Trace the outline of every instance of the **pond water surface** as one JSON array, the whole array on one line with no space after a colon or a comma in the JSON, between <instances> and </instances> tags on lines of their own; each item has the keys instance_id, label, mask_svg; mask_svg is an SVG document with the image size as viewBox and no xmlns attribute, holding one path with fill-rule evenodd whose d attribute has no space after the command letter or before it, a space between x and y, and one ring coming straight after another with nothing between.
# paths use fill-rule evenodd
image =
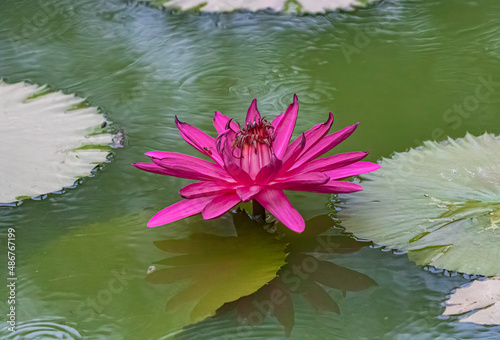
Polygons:
<instances>
[{"instance_id":1,"label":"pond water surface","mask_svg":"<svg viewBox=\"0 0 500 340\"><path fill-rule=\"evenodd\" d=\"M165 308L167 302L186 287L186 279L157 285L145 279L152 263L169 256L152 242L183 239L202 231L223 237L235 234L231 214L207 222L196 216L162 227L147 229L146 222L155 212L179 199L177 191L190 181L145 173L130 166L132 162L148 161L143 153L155 149L197 154L180 137L174 123L174 115L214 135L212 121L214 109L241 121L252 99L258 98L260 111L269 118L278 115L291 103L294 92L299 96L300 108L295 135L326 119L329 111L335 114L335 130L360 121L359 129L334 151L370 151L370 162L419 145L425 140L462 137L466 134L500 133L500 3L496 1L385 1L361 10L304 16L282 15L271 12L239 12L220 14L175 13L125 1L57 1L1 0L0 5L0 76L7 82L29 81L86 98L94 106L99 106L117 131L122 128L126 137L124 148L114 150L109 162L73 188L16 206L0 206L0 235L4 241L9 227L16 228L17 250L17 334L11 334L0 324L0 337L14 339L241 339L362 339L498 339L500 328L461 323L455 318L440 318L447 293L472 279L457 273L445 273L414 265L406 256L357 242L342 233L340 222L335 220L335 198L321 194L287 193L306 220L319 216L340 245L347 244L348 251L331 251L321 258L327 271L315 275L320 288L337 304L321 305L322 298L310 299L299 289L292 291L290 304L279 313L256 320L244 320L239 309L232 304L204 321L189 325L189 307L174 313ZM311 248L298 238L288 261L299 260ZM8 291L4 282L0 286L0 307L5 319ZM337 269L341 283L327 281ZM478 100L478 88L492 95ZM0 243L0 254L7 254L5 241ZM2 259L2 275L7 266Z\"/></svg>"}]
</instances>

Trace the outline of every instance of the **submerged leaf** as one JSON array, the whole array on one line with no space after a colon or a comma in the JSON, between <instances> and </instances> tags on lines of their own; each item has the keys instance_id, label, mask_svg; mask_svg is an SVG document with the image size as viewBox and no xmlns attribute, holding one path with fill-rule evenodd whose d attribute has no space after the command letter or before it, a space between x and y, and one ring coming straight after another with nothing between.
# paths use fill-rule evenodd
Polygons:
<instances>
[{"instance_id":1,"label":"submerged leaf","mask_svg":"<svg viewBox=\"0 0 500 340\"><path fill-rule=\"evenodd\" d=\"M410 259L422 265L429 265L453 271L492 276L500 274L500 263L498 259L498 244L500 240L500 164L497 160L500 153L500 137L488 134L477 137L467 134L465 138L455 140L449 139L447 143L427 142L420 148L396 154L390 159L384 159L380 171L362 176L364 190L345 198L346 204L339 214L343 226L350 232L359 237L369 239L381 245L408 252Z\"/></svg>"},{"instance_id":2,"label":"submerged leaf","mask_svg":"<svg viewBox=\"0 0 500 340\"><path fill-rule=\"evenodd\" d=\"M215 314L215 311L225 303L253 293L276 277L276 273L285 263L285 254L286 243L278 241L262 229L261 225L250 219L243 213L236 213L234 217L238 232L237 236L224 237L211 234L195 234L186 239L157 241L155 245L163 251L183 254L169 257L154 264L169 266L156 270L147 276L147 281L156 284L168 284L181 280L189 279L190 283L182 291L178 292L167 302L166 309L167 313L176 313L180 307L192 302L191 321L197 322Z\"/></svg>"},{"instance_id":3,"label":"submerged leaf","mask_svg":"<svg viewBox=\"0 0 500 340\"><path fill-rule=\"evenodd\" d=\"M93 168L106 160L113 135L104 132L105 118L94 108L84 104L83 99L60 92L49 92L45 86L40 87L23 83L7 84L0 81L0 153L2 160L0 164L0 203L10 203L24 198L33 197L52 192L71 186L80 178L89 175Z\"/></svg>"},{"instance_id":4,"label":"submerged leaf","mask_svg":"<svg viewBox=\"0 0 500 340\"><path fill-rule=\"evenodd\" d=\"M482 281L477 280L466 286L458 289L452 294L446 304L446 308L442 315L458 315L474 311L476 312L460 319L460 322L471 322L479 324L492 325L500 325L500 277L495 277Z\"/></svg>"}]
</instances>

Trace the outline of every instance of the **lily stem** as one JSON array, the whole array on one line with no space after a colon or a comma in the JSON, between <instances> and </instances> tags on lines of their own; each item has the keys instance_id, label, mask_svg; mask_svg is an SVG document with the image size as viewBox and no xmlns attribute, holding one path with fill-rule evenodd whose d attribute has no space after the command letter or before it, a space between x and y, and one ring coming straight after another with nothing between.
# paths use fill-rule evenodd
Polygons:
<instances>
[{"instance_id":1,"label":"lily stem","mask_svg":"<svg viewBox=\"0 0 500 340\"><path fill-rule=\"evenodd\" d=\"M266 217L266 213L264 208L257 200L253 199L252 201L253 207L253 215L255 219L265 221Z\"/></svg>"}]
</instances>

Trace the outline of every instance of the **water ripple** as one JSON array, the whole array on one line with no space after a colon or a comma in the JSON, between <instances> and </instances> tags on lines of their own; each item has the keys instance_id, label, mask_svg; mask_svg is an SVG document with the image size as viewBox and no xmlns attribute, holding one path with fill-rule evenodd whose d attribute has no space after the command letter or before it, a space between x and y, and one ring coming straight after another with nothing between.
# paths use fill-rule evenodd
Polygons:
<instances>
[{"instance_id":1,"label":"water ripple","mask_svg":"<svg viewBox=\"0 0 500 340\"><path fill-rule=\"evenodd\" d=\"M80 333L75 329L69 326L61 319L50 320L38 319L34 319L32 320L18 323L14 332L8 331L8 326L0 330L0 338L7 340L27 340L31 339L36 340L44 339L74 340L83 339Z\"/></svg>"}]
</instances>

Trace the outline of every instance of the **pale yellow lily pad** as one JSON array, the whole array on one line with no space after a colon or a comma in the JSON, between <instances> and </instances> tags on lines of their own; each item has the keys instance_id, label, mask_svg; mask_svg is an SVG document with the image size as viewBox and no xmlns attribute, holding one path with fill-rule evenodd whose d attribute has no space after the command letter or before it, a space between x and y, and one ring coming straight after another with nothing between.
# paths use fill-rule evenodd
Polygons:
<instances>
[{"instance_id":1,"label":"pale yellow lily pad","mask_svg":"<svg viewBox=\"0 0 500 340\"><path fill-rule=\"evenodd\" d=\"M478 324L491 325L500 325L500 277L495 277L482 281L477 280L466 286L458 289L452 294L446 304L446 308L442 315L458 315L471 312L473 313L460 318L460 322L470 322Z\"/></svg>"},{"instance_id":2,"label":"pale yellow lily pad","mask_svg":"<svg viewBox=\"0 0 500 340\"><path fill-rule=\"evenodd\" d=\"M161 1L155 0L155 3L161 2L165 7L179 9L184 11L194 9L206 12L227 12L244 9L254 11L269 9L280 12L293 13L319 13L333 10L344 9L348 10L377 0L285 0L251 0L249 1L241 0L177 0Z\"/></svg>"},{"instance_id":3,"label":"pale yellow lily pad","mask_svg":"<svg viewBox=\"0 0 500 340\"><path fill-rule=\"evenodd\" d=\"M46 86L39 86L21 82L10 85L0 80L0 203L11 203L22 199L54 192L73 185L78 179L89 175L96 166L106 161L113 135L105 131L106 122L104 116L80 98L60 92L50 92Z\"/></svg>"}]
</instances>

